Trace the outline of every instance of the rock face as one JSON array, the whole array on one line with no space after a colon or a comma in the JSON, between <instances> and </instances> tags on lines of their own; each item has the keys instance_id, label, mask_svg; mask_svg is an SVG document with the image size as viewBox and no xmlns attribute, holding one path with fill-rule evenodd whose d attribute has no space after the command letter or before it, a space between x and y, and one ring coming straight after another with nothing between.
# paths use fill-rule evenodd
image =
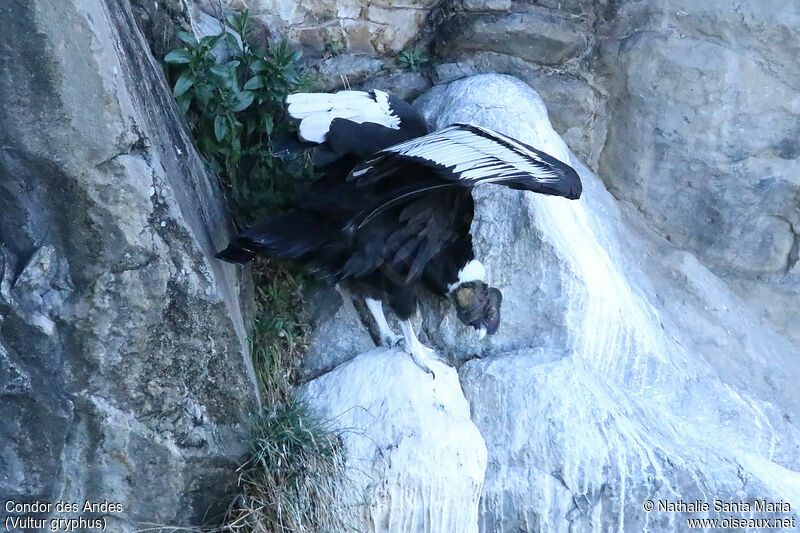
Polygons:
<instances>
[{"instance_id":1,"label":"rock face","mask_svg":"<svg viewBox=\"0 0 800 533\"><path fill-rule=\"evenodd\" d=\"M189 141L159 68L150 55L126 1L11 2L0 7L0 32L15 45L0 51L0 343L0 499L20 502L121 502L123 511L109 514L108 530L132 531L147 523L186 525L216 517L235 478L247 431L247 414L257 407L257 389L253 380L236 271L210 258L225 242L230 228L221 195Z\"/></svg>"},{"instance_id":2,"label":"rock face","mask_svg":"<svg viewBox=\"0 0 800 533\"><path fill-rule=\"evenodd\" d=\"M597 84L592 70L597 39L598 3L581 0L565 2L504 2L496 0L453 0L442 4L440 20L433 34L433 44L442 61L435 69L435 79L440 84L466 76L489 72L512 75L526 82L540 94L546 103L554 127L564 137L571 149L592 167L596 167L606 136L606 100L603 88Z\"/></svg>"},{"instance_id":3,"label":"rock face","mask_svg":"<svg viewBox=\"0 0 800 533\"><path fill-rule=\"evenodd\" d=\"M288 37L311 52L318 52L339 47L346 51L364 54L396 53L409 45L419 32L435 2L431 0L412 0L406 1L382 0L375 2L362 2L358 0L302 0L295 2L280 0L255 0L248 3L252 14L262 20L272 32Z\"/></svg>"},{"instance_id":4,"label":"rock face","mask_svg":"<svg viewBox=\"0 0 800 533\"><path fill-rule=\"evenodd\" d=\"M521 11L517 11L501 15L495 14L470 14L464 17L453 17L442 28L445 37L440 41L440 49L444 52L452 50L470 50L494 52L508 55L543 65L560 65L578 57L584 52L588 44L587 31L581 22L558 12L533 6Z\"/></svg>"},{"instance_id":5,"label":"rock face","mask_svg":"<svg viewBox=\"0 0 800 533\"><path fill-rule=\"evenodd\" d=\"M800 341L800 271L797 267L800 226L800 60L800 6L796 3L778 8L767 2L740 6L724 0L698 3L681 0L662 2L624 2L603 25L604 37L598 52L603 61L598 69L609 94L609 118L607 142L599 162L599 170L614 195L635 205L658 232L690 251L750 301L762 307L775 325L796 341Z\"/></svg>"},{"instance_id":6,"label":"rock face","mask_svg":"<svg viewBox=\"0 0 800 533\"><path fill-rule=\"evenodd\" d=\"M800 491L798 448L800 308L798 139L800 10L795 3L711 1L463 0L434 6L434 2L277 0L173 1L117 0L7 1L0 8L0 34L15 45L0 52L0 415L0 500L119 501L124 511L110 515L109 531L132 531L144 523L195 524L219 510L240 452L246 414L257 405L236 272L208 258L224 244L229 230L218 192L183 131L168 92L133 20L138 19L158 54L172 45L157 39L183 24L209 32L209 16L247 7L276 36L287 36L318 56L326 87L359 82L414 94L428 87L424 75L377 73L387 62L377 57L413 45L431 20L433 46L445 61L433 73L443 85L426 94L418 104L435 126L472 121L525 140L577 166L585 183L579 203L490 187L476 191L475 246L505 298L500 334L479 342L440 298L422 301L422 338L459 366L460 386L452 369L441 368L434 383L402 354L372 348L358 311L337 295L318 297L305 388L315 406L354 429L346 441L369 502L361 524L366 531L686 530L686 513L642 512L644 500L788 501L796 506L770 518L796 517ZM485 71L513 74L526 83L492 75L460 79Z\"/></svg>"},{"instance_id":7,"label":"rock face","mask_svg":"<svg viewBox=\"0 0 800 533\"><path fill-rule=\"evenodd\" d=\"M434 363L431 367L436 373L435 380L420 370L405 352L380 348L360 355L330 372L308 383L303 390L311 405L344 428L349 466L354 475L352 493L354 503L363 503L363 517L356 530L372 533L421 532L435 533L444 531L477 532L478 506L487 458L486 446L470 417L469 407L462 393L456 370L441 363Z\"/></svg>"},{"instance_id":8,"label":"rock face","mask_svg":"<svg viewBox=\"0 0 800 533\"><path fill-rule=\"evenodd\" d=\"M305 354L302 375L303 380L311 379L330 371L343 362L361 353L369 350L375 346L368 329L364 327L360 317L350 297L346 294L342 294L332 287L314 286L305 290L303 295L305 304L310 312L311 330L309 337L309 347Z\"/></svg>"},{"instance_id":9,"label":"rock face","mask_svg":"<svg viewBox=\"0 0 800 533\"><path fill-rule=\"evenodd\" d=\"M799 429L796 420L800 399L796 384L800 374L800 350L772 331L747 304L689 254L643 228L639 215L628 209L621 210L597 178L571 155L549 124L540 98L525 84L507 77L477 76L429 91L418 104L437 127L467 119L510 135L570 162L579 169L584 185L584 198L576 202L489 187L475 193L476 213L472 231L478 256L486 259L491 284L504 290L503 321L499 334L480 345L448 315L441 319L428 312L426 331L442 348L494 356L467 362L460 371L464 391L490 454L481 507L481 531L502 531L642 529L684 531L686 514L641 512L645 499L746 501L800 499Z\"/></svg>"}]
</instances>

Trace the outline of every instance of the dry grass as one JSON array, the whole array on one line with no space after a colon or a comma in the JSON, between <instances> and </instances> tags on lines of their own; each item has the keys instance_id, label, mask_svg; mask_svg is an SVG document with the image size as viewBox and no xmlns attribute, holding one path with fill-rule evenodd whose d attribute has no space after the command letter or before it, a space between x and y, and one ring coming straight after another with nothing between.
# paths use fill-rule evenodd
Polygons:
<instances>
[{"instance_id":1,"label":"dry grass","mask_svg":"<svg viewBox=\"0 0 800 533\"><path fill-rule=\"evenodd\" d=\"M299 292L298 276L274 262L259 258L254 265L257 311L251 342L254 365L262 389L263 413L253 423L249 457L239 470L239 494L229 508L222 531L232 533L289 533L353 531L351 510L340 496L352 486L347 477L343 442L339 432L326 420L313 414L307 405L295 398L292 389L307 343L308 322Z\"/></svg>"},{"instance_id":2,"label":"dry grass","mask_svg":"<svg viewBox=\"0 0 800 533\"><path fill-rule=\"evenodd\" d=\"M351 516L340 495L350 487L346 475L342 440L326 421L311 414L304 403L293 402L260 419L254 430L257 437L252 441L249 461L240 468L240 488L242 492L229 512L225 527L226 532L285 533L337 532L354 530L349 524Z\"/></svg>"},{"instance_id":3,"label":"dry grass","mask_svg":"<svg viewBox=\"0 0 800 533\"><path fill-rule=\"evenodd\" d=\"M303 301L300 295L300 274L292 272L278 262L258 257L253 263L253 274L256 296L256 312L251 339L251 353L265 408L271 410L290 401L293 396L291 386L299 375L299 368L307 346L308 319L305 315Z\"/></svg>"}]
</instances>

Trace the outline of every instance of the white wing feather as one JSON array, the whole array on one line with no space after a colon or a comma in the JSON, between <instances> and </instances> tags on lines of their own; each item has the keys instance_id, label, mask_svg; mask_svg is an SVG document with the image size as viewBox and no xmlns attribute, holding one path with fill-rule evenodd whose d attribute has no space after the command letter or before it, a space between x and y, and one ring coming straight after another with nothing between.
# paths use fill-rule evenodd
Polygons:
<instances>
[{"instance_id":1,"label":"white wing feather","mask_svg":"<svg viewBox=\"0 0 800 533\"><path fill-rule=\"evenodd\" d=\"M552 170L550 164L542 160L537 154L513 139L479 126L457 124L431 134L398 144L383 150L353 173L354 178L368 173L376 162L384 155L397 154L403 156L423 159L440 166L447 168L461 180L478 181L499 181L505 178L526 174L543 183L559 181L560 177L558 173ZM471 130L479 130L483 135L476 133Z\"/></svg>"},{"instance_id":2,"label":"white wing feather","mask_svg":"<svg viewBox=\"0 0 800 533\"><path fill-rule=\"evenodd\" d=\"M324 142L331 123L336 118L345 118L357 123L370 122L379 124L394 129L400 129L400 119L392 113L387 94L383 91L375 90L370 92L362 91L341 91L332 94L324 93L298 93L288 96L286 100L288 105L287 110L290 116L301 121L298 134L301 140L319 143Z\"/></svg>"}]
</instances>

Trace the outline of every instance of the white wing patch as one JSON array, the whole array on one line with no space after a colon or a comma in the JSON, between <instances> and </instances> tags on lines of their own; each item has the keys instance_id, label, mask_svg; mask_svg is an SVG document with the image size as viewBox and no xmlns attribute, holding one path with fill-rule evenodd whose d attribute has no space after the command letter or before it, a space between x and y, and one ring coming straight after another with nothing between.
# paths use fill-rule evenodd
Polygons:
<instances>
[{"instance_id":1,"label":"white wing patch","mask_svg":"<svg viewBox=\"0 0 800 533\"><path fill-rule=\"evenodd\" d=\"M394 129L400 129L400 119L393 113L389 103L389 97L387 93L377 90L372 91L341 91L332 94L324 93L298 93L290 95L286 99L288 113L293 118L301 120L298 135L301 140L319 143L324 142L331 123L336 118L343 118L359 123L370 122L375 123Z\"/></svg>"},{"instance_id":2,"label":"white wing patch","mask_svg":"<svg viewBox=\"0 0 800 533\"><path fill-rule=\"evenodd\" d=\"M530 176L542 183L557 182L562 178L551 165L534 152L513 139L482 127L473 125L457 124L431 134L395 145L383 150L353 173L354 178L366 174L378 163L382 156L397 154L404 157L419 158L446 168L461 180L489 182L500 181L513 177Z\"/></svg>"}]
</instances>

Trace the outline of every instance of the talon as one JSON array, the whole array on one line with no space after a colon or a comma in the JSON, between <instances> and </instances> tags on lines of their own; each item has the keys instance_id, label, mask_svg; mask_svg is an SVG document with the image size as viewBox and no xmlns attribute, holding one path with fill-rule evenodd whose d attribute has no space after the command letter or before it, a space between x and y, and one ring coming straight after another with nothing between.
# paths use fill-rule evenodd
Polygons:
<instances>
[{"instance_id":1,"label":"talon","mask_svg":"<svg viewBox=\"0 0 800 533\"><path fill-rule=\"evenodd\" d=\"M422 370L426 373L431 375L432 379L436 380L435 379L435 372L426 364L424 362L419 356L419 354L411 353L413 352L408 352L415 364Z\"/></svg>"},{"instance_id":2,"label":"talon","mask_svg":"<svg viewBox=\"0 0 800 533\"><path fill-rule=\"evenodd\" d=\"M405 345L402 349L409 354L416 365L421 369L432 376L435 380L435 373L426 363L426 361L435 360L439 359L435 352L431 349L419 343L415 345L409 346Z\"/></svg>"},{"instance_id":3,"label":"talon","mask_svg":"<svg viewBox=\"0 0 800 533\"><path fill-rule=\"evenodd\" d=\"M415 335L413 328L408 320L400 321L403 332L405 341L404 342L403 350L407 352L418 367L427 373L431 374L432 378L435 379L435 374L431 368L424 362L427 360L437 360L442 361L436 352L432 349L422 344Z\"/></svg>"}]
</instances>

